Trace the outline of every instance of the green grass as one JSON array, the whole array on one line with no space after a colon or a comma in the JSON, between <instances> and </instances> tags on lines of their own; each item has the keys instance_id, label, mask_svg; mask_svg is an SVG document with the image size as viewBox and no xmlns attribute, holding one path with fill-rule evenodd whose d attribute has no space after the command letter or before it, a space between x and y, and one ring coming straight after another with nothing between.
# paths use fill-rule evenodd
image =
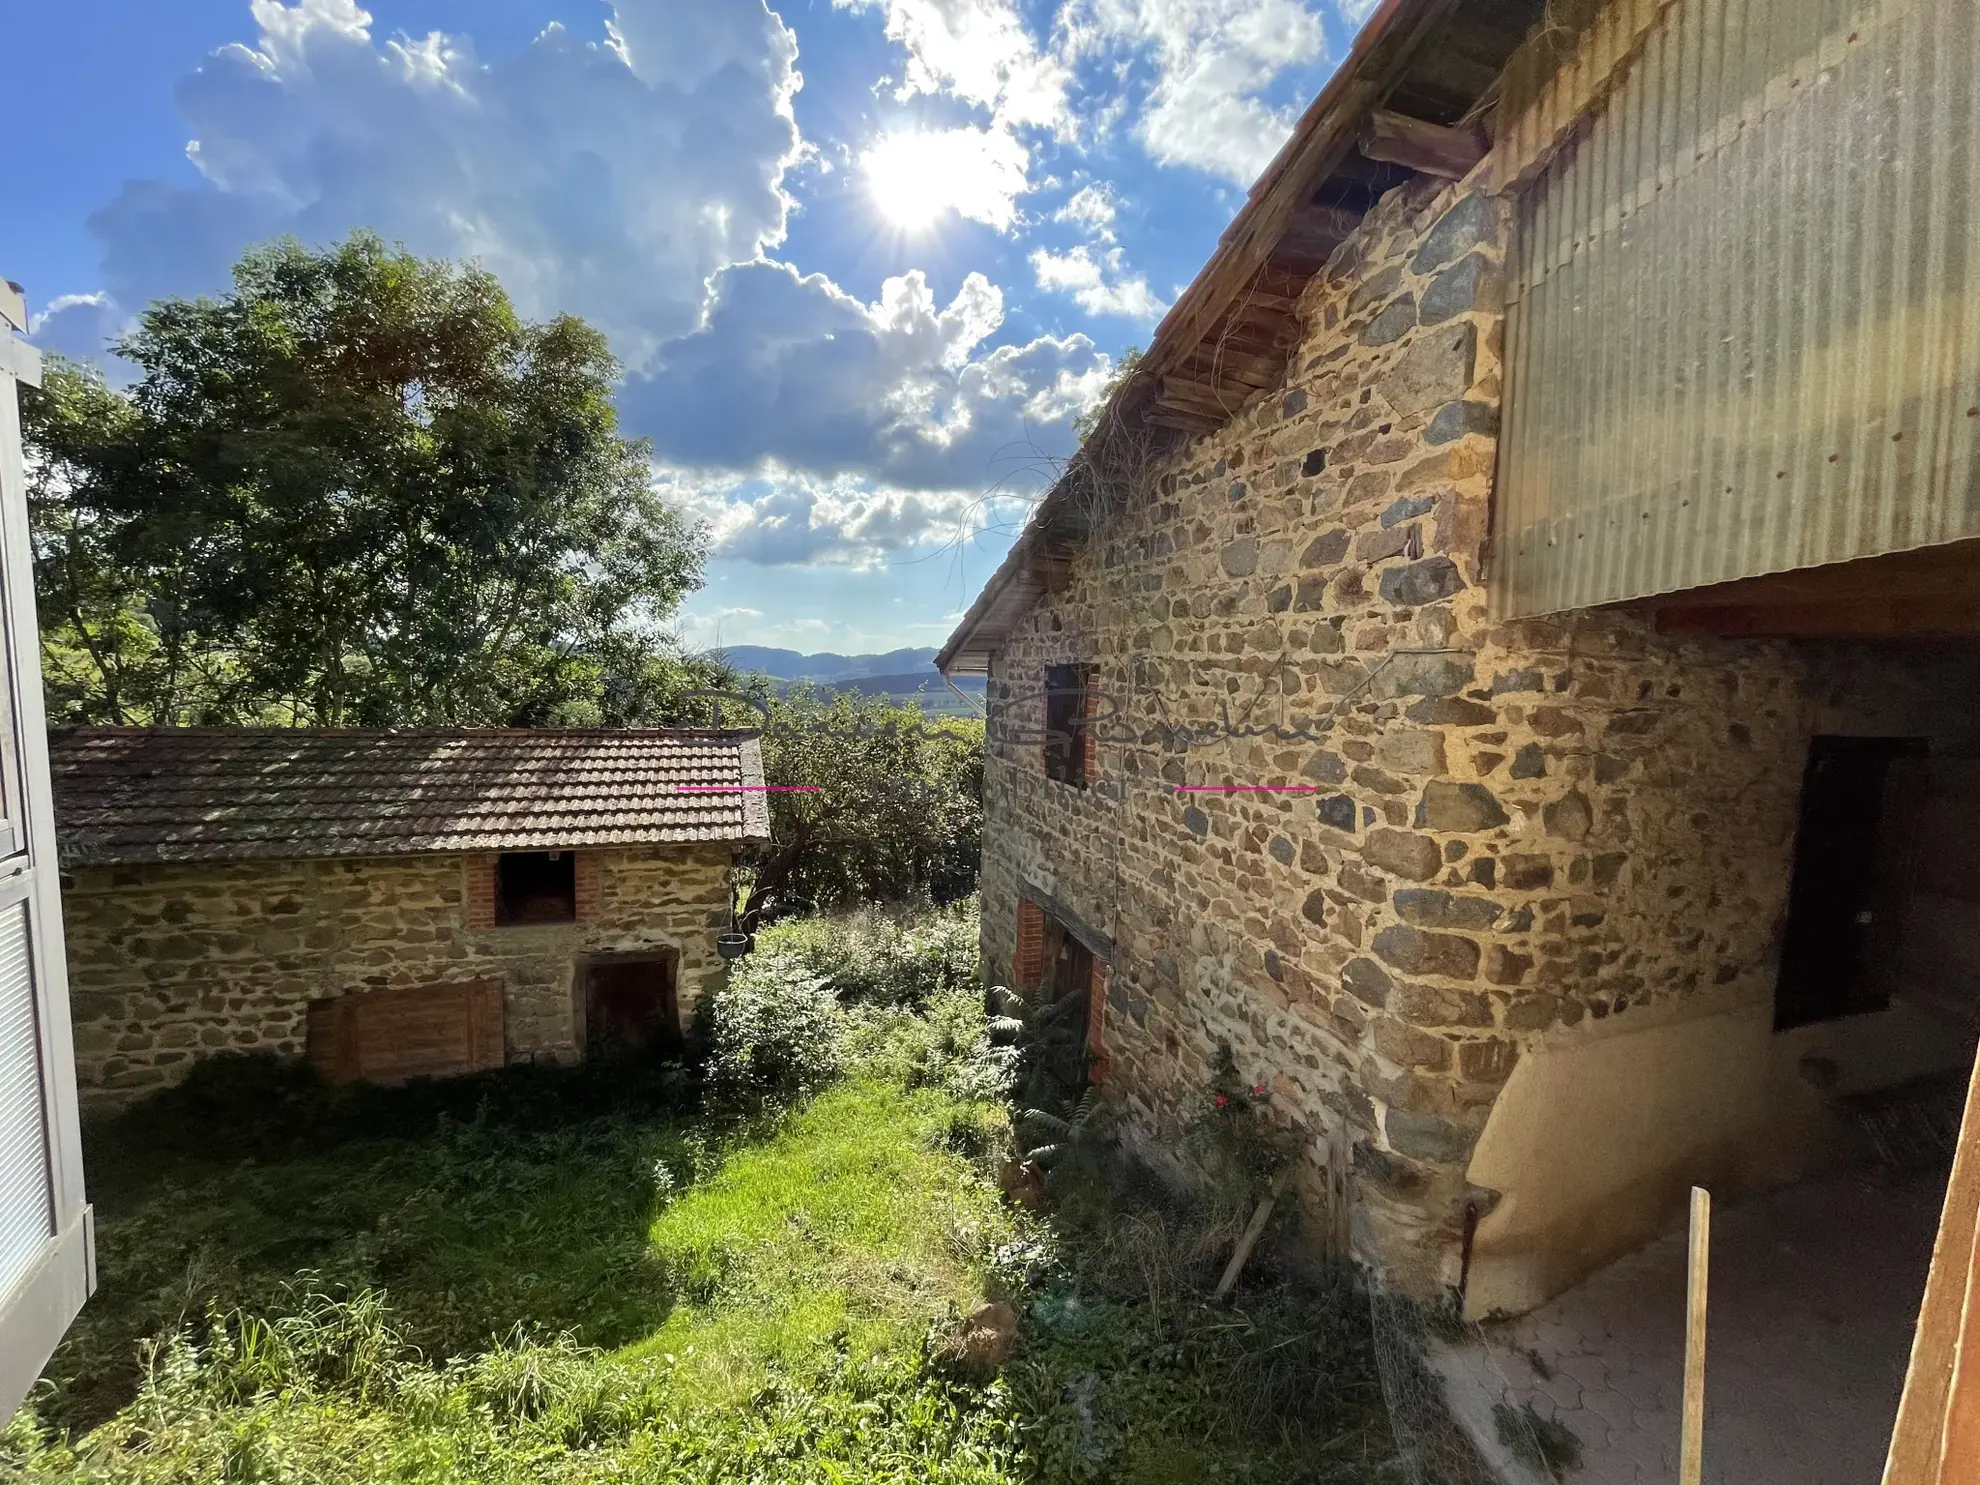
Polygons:
<instances>
[{"instance_id":1,"label":"green grass","mask_svg":"<svg viewBox=\"0 0 1980 1485\"><path fill-rule=\"evenodd\" d=\"M650 1250L675 1284L676 1306L652 1335L623 1353L630 1358L666 1354L694 1359L676 1371L675 1386L710 1403L734 1403L752 1393L767 1370L802 1371L829 1350L864 1360L914 1348L938 1321L965 1313L982 1301L989 1255L1012 1237L1012 1224L980 1172L942 1147L956 1106L938 1091L853 1081L821 1094L766 1143L740 1150L713 1177L668 1206L649 1229Z\"/></svg>"},{"instance_id":2,"label":"green grass","mask_svg":"<svg viewBox=\"0 0 1980 1485\"><path fill-rule=\"evenodd\" d=\"M1270 1480L1278 1484L1383 1480L1389 1441L1367 1345L1365 1305L1344 1287L1293 1283L1260 1254L1234 1308L1206 1302L1237 1219L1184 1205L1116 1165L1064 1172L1059 1210L1044 1218L1011 1210L991 1180L1010 1116L978 1094L996 1081L971 1061L982 1018L967 998L931 994L921 1014L864 1006L850 1013L845 1040L858 1072L783 1113L703 1110L678 1077L523 1070L393 1093L326 1089L255 1063L224 1068L117 1125L90 1130L102 1286L51 1366L41 1392L0 1438L0 1476L160 1485L167 1481L404 1482L616 1481L986 1485ZM1023 1317L1017 1351L994 1380L953 1372L939 1344L985 1296L1011 1302Z\"/></svg>"},{"instance_id":3,"label":"green grass","mask_svg":"<svg viewBox=\"0 0 1980 1485\"><path fill-rule=\"evenodd\" d=\"M407 1341L435 1359L474 1353L515 1330L542 1338L570 1330L596 1346L617 1346L647 1336L664 1321L673 1300L665 1273L647 1244L657 1161L687 1175L711 1157L711 1130L678 1117L629 1110L549 1128L530 1128L486 1111L464 1120L442 1117L412 1137L355 1137L314 1153L214 1162L194 1152L127 1167L102 1162L118 1179L92 1182L98 1209L99 1288L51 1364L43 1416L63 1426L93 1425L129 1400L139 1380L139 1341L202 1322L209 1308L263 1310L282 1303L288 1285L303 1273L332 1293L384 1290ZM92 1139L85 1161L120 1130Z\"/></svg>"}]
</instances>

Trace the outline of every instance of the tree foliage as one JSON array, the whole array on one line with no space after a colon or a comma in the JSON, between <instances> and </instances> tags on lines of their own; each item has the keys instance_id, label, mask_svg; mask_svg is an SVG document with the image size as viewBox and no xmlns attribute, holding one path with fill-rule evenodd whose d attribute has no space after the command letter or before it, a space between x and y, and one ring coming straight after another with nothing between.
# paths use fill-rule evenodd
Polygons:
<instances>
[{"instance_id":1,"label":"tree foliage","mask_svg":"<svg viewBox=\"0 0 1980 1485\"><path fill-rule=\"evenodd\" d=\"M54 362L22 408L52 718L118 724L487 725L675 720L683 691L730 679L719 663L686 661L661 625L700 578L702 538L650 488L646 445L619 435L611 395L618 371L601 334L573 316L526 323L488 272L397 251L364 232L323 251L284 241L248 253L225 296L154 303L117 349L140 373L127 393L83 369Z\"/></svg>"},{"instance_id":2,"label":"tree foliage","mask_svg":"<svg viewBox=\"0 0 1980 1485\"><path fill-rule=\"evenodd\" d=\"M883 697L800 688L762 703L765 776L775 783L805 790L770 794L773 839L758 862L746 912L759 915L775 904L803 903L829 910L868 901L953 900L974 890L980 861L984 730L980 720L929 717L917 707L892 705Z\"/></svg>"}]
</instances>

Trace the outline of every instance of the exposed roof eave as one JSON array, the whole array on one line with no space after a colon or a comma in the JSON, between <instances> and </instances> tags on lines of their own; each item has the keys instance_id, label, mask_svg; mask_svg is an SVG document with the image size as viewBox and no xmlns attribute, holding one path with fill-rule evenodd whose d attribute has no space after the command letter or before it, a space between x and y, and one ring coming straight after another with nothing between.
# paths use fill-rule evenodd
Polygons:
<instances>
[{"instance_id":1,"label":"exposed roof eave","mask_svg":"<svg viewBox=\"0 0 1980 1485\"><path fill-rule=\"evenodd\" d=\"M1295 327L1287 328L1236 364L1227 364L1223 348L1235 330L1256 335L1275 317L1287 322L1300 291L1359 217L1327 197L1339 171L1349 197L1362 190L1379 192L1398 167L1373 165L1356 150L1372 111L1408 88L1406 75L1424 48L1460 12L1493 31L1494 46L1506 36L1522 37L1541 0L1385 0L1354 39L1349 55L1302 116L1285 144L1260 176L1207 263L1161 321L1144 358L1102 413L1097 437L1117 423L1137 423L1189 436L1219 426L1259 392L1281 381ZM1044 588L1040 564L1063 561L1085 536L1066 492L1082 458L1078 453L1034 510L1018 540L938 654L935 664L946 674L986 674L993 653ZM1446 97L1444 108L1468 100Z\"/></svg>"}]
</instances>

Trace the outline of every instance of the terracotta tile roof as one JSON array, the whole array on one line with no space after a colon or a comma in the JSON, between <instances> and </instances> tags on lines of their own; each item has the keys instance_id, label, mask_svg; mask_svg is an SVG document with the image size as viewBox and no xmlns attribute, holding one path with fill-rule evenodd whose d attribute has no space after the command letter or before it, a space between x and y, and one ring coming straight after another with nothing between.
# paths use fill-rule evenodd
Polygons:
<instances>
[{"instance_id":1,"label":"terracotta tile roof","mask_svg":"<svg viewBox=\"0 0 1980 1485\"><path fill-rule=\"evenodd\" d=\"M763 784L759 744L755 733L644 730L488 729L401 732L287 729L57 729L49 735L57 829L63 865L352 856L682 842L731 842L768 836L767 796L738 786Z\"/></svg>"}]
</instances>

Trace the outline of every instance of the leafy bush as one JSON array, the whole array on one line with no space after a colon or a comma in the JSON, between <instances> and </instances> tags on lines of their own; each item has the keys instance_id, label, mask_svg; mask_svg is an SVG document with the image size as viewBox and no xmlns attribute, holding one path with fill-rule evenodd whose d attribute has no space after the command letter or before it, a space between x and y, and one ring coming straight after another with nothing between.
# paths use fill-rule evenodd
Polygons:
<instances>
[{"instance_id":1,"label":"leafy bush","mask_svg":"<svg viewBox=\"0 0 1980 1485\"><path fill-rule=\"evenodd\" d=\"M697 1004L695 1034L709 1091L720 1102L736 1105L792 1099L820 1089L843 1069L846 1020L827 979L812 974L791 958L768 954L743 961L724 984Z\"/></svg>"},{"instance_id":2,"label":"leafy bush","mask_svg":"<svg viewBox=\"0 0 1980 1485\"><path fill-rule=\"evenodd\" d=\"M1269 1089L1249 1082L1239 1073L1229 1041L1219 1041L1211 1062L1208 1097L1186 1131L1186 1143L1204 1175L1231 1200L1247 1205L1259 1199L1279 1172L1296 1159L1301 1146L1298 1131L1272 1120Z\"/></svg>"},{"instance_id":3,"label":"leafy bush","mask_svg":"<svg viewBox=\"0 0 1980 1485\"><path fill-rule=\"evenodd\" d=\"M1182 1194L1117 1152L1106 1167L1086 1166L1087 1183L1062 1188L1041 1244L999 1254L1012 1282L1030 1293L1027 1344L1005 1372L1028 1458L1041 1480L1155 1482L1277 1480L1355 1485L1390 1477L1380 1469L1390 1445L1364 1301L1347 1271L1294 1279L1260 1250L1230 1305L1212 1303L1211 1293L1248 1214L1217 1198Z\"/></svg>"},{"instance_id":4,"label":"leafy bush","mask_svg":"<svg viewBox=\"0 0 1980 1485\"><path fill-rule=\"evenodd\" d=\"M991 1044L980 996L966 993L947 993L929 999L918 1013L886 1006L856 1006L848 1013L850 1062L864 1072L910 1087L937 1087L964 1102L999 1101L1008 1096L1014 1062L1012 1050Z\"/></svg>"},{"instance_id":5,"label":"leafy bush","mask_svg":"<svg viewBox=\"0 0 1980 1485\"><path fill-rule=\"evenodd\" d=\"M960 1099L989 1099L1004 1095L1004 1059L987 1042L980 996L974 989L977 967L977 924L974 898L951 907L915 914L871 908L840 916L786 920L760 932L754 952L734 969L727 985L703 1000L697 1012L696 1040L710 1092L727 1104L786 1100L816 1091L850 1063L910 1087L940 1085Z\"/></svg>"},{"instance_id":6,"label":"leafy bush","mask_svg":"<svg viewBox=\"0 0 1980 1485\"><path fill-rule=\"evenodd\" d=\"M979 924L977 899L973 896L943 908L914 910L870 906L837 916L784 920L760 932L755 958L791 959L813 974L828 978L841 1003L921 1007L945 993L975 992L979 976Z\"/></svg>"}]
</instances>

